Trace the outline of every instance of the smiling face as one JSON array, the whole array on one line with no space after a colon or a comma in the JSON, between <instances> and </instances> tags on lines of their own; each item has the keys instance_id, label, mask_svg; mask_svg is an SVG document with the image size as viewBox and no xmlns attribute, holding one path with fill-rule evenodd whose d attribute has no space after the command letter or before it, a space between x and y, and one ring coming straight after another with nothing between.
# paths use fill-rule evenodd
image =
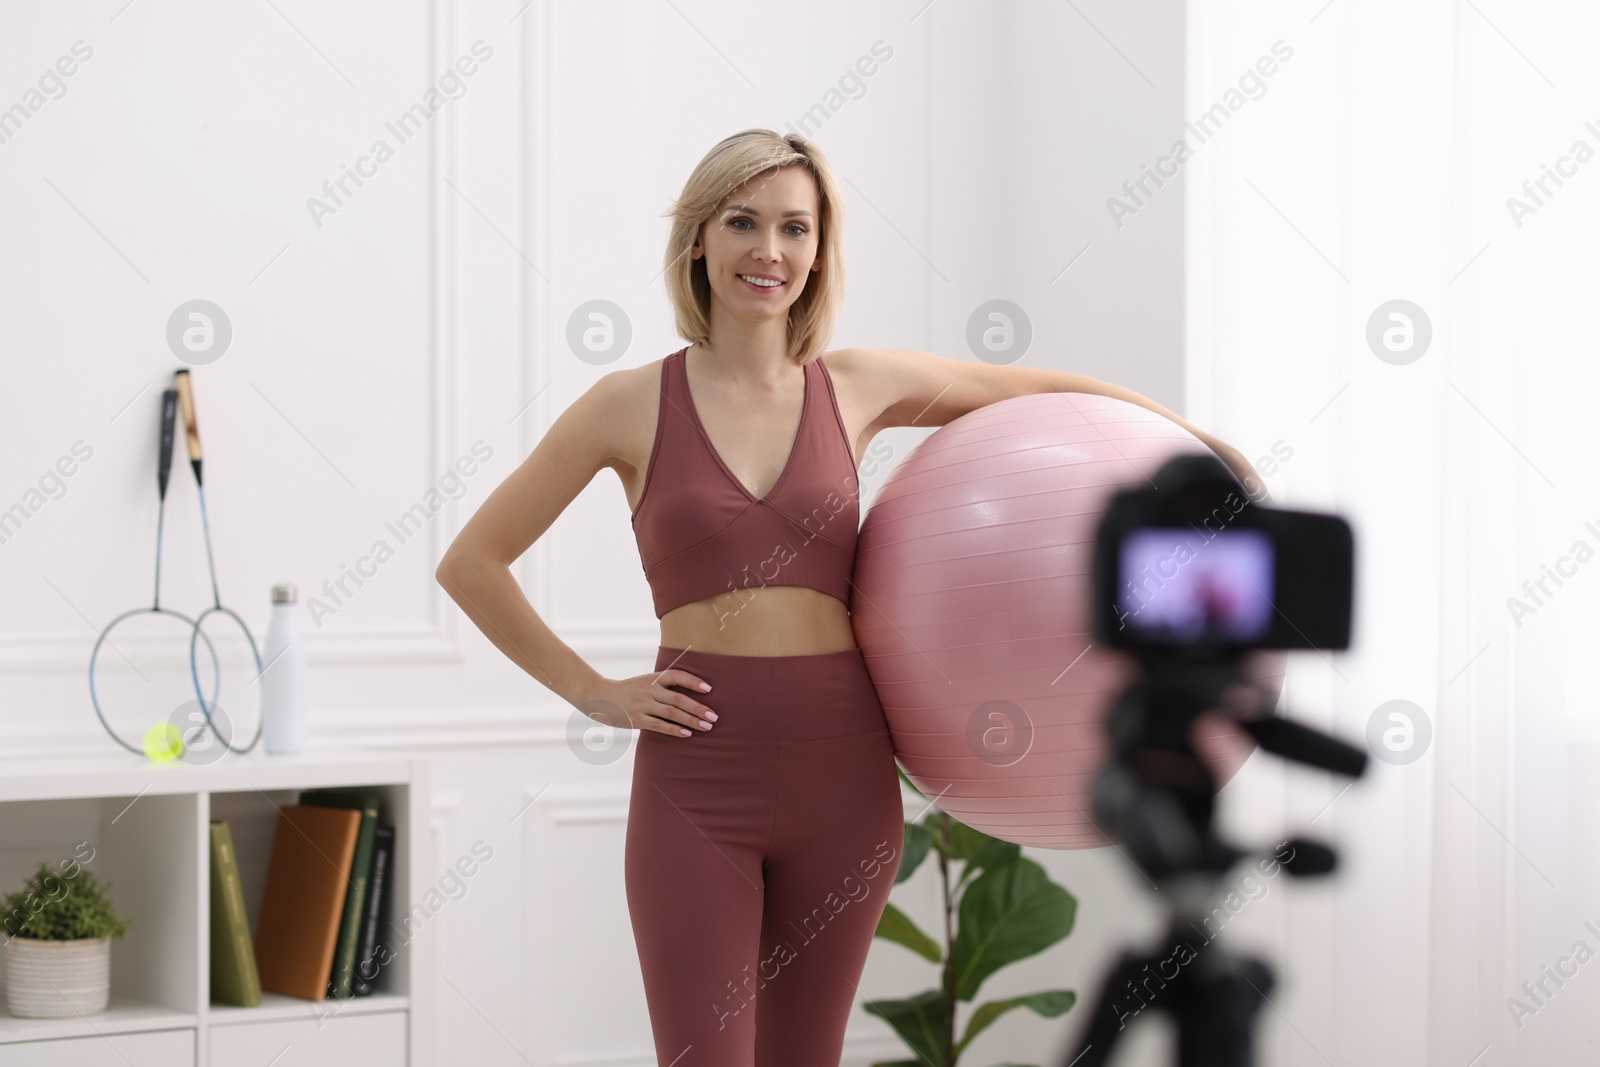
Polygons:
<instances>
[{"instance_id":1,"label":"smiling face","mask_svg":"<svg viewBox=\"0 0 1600 1067\"><path fill-rule=\"evenodd\" d=\"M704 257L712 293L713 317L719 311L749 320L787 317L788 310L804 290L810 271L820 269L818 229L819 202L816 182L803 166L788 166L747 181L723 201L716 213L701 226L700 236L690 253L693 258Z\"/></svg>"}]
</instances>

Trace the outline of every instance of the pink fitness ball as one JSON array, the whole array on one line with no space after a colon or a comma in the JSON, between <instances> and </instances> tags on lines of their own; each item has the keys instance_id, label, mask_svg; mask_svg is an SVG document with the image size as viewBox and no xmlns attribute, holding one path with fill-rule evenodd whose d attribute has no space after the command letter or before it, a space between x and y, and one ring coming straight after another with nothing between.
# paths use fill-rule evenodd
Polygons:
<instances>
[{"instance_id":1,"label":"pink fitness ball","mask_svg":"<svg viewBox=\"0 0 1600 1067\"><path fill-rule=\"evenodd\" d=\"M1094 640L1089 610L1091 554L1099 519L1116 489L1143 481L1175 454L1211 451L1177 423L1137 405L1096 394L1062 392L1025 395L982 407L936 430L896 467L869 509L858 540L850 607L854 632L885 711L898 762L910 779L948 815L986 834L1019 844L1054 849L1094 848L1110 843L1093 822L1092 787L1109 751L1102 722L1112 700L1134 674L1129 657ZM1194 743L1221 785L1232 777L1253 749L1255 742L1221 716L1207 714L1195 723ZM1245 675L1278 699L1288 656L1276 650L1247 656Z\"/></svg>"}]
</instances>

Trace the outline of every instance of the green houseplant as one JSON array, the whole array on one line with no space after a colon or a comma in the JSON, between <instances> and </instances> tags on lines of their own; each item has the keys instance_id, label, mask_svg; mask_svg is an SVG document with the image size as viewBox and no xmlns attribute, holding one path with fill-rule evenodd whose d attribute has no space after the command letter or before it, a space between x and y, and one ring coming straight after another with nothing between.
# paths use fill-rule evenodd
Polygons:
<instances>
[{"instance_id":1,"label":"green houseplant","mask_svg":"<svg viewBox=\"0 0 1600 1067\"><path fill-rule=\"evenodd\" d=\"M943 902L943 942L929 936L891 902L887 904L874 935L899 943L941 967L938 987L908 998L868 1001L862 1008L888 1022L915 1053L917 1058L879 1063L873 1067L953 1067L975 1037L1009 1011L1025 1007L1044 1017L1058 1017L1074 1006L1075 991L1051 990L982 1003L973 1009L960 1038L956 1038L957 1004L974 1000L982 983L999 969L1040 952L1066 937L1073 927L1077 902L1066 889L1050 881L1042 866L1022 856L1020 846L985 835L934 808L917 822L905 822L904 850L895 885L908 879L931 852L937 857ZM952 864L962 865L952 885ZM916 791L902 770L899 776Z\"/></svg>"},{"instance_id":2,"label":"green houseplant","mask_svg":"<svg viewBox=\"0 0 1600 1067\"><path fill-rule=\"evenodd\" d=\"M110 942L123 936L132 922L115 911L108 896L109 883L102 884L92 873L74 861L71 874L58 874L42 862L20 891L7 895L0 904L0 926L5 932L7 1005L10 1013L18 1017L51 1018L103 1013L109 1000Z\"/></svg>"}]
</instances>

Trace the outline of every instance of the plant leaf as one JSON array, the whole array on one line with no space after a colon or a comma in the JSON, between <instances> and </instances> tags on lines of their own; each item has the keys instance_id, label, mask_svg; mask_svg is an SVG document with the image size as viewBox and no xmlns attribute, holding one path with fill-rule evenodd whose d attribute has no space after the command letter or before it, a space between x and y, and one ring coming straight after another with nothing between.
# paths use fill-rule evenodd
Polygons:
<instances>
[{"instance_id":1,"label":"plant leaf","mask_svg":"<svg viewBox=\"0 0 1600 1067\"><path fill-rule=\"evenodd\" d=\"M943 961L943 950L941 945L919 929L914 922L891 902L886 904L874 935L901 944L936 964Z\"/></svg>"},{"instance_id":2,"label":"plant leaf","mask_svg":"<svg viewBox=\"0 0 1600 1067\"><path fill-rule=\"evenodd\" d=\"M907 999L892 999L868 1001L863 1004L863 1010L880 1017L890 1024L915 1053L931 1064L944 1064L948 1055L946 1015L943 992L935 988Z\"/></svg>"},{"instance_id":3,"label":"plant leaf","mask_svg":"<svg viewBox=\"0 0 1600 1067\"><path fill-rule=\"evenodd\" d=\"M951 858L984 867L1003 865L1020 855L1021 846L1014 842L1005 841L988 835L952 818L948 853Z\"/></svg>"},{"instance_id":4,"label":"plant leaf","mask_svg":"<svg viewBox=\"0 0 1600 1067\"><path fill-rule=\"evenodd\" d=\"M907 775L897 762L896 765L896 771L902 781L918 796L926 799L925 795Z\"/></svg>"},{"instance_id":5,"label":"plant leaf","mask_svg":"<svg viewBox=\"0 0 1600 1067\"><path fill-rule=\"evenodd\" d=\"M1067 936L1073 927L1077 900L1061 886L1051 882L1041 865L1021 856L1009 863L984 872L968 887L959 904L959 927L952 949L957 999L971 1001L983 981L1003 966L1038 953Z\"/></svg>"},{"instance_id":6,"label":"plant leaf","mask_svg":"<svg viewBox=\"0 0 1600 1067\"><path fill-rule=\"evenodd\" d=\"M970 1018L965 1033L957 1044L955 1051L958 1057L975 1037L1004 1014L1019 1007L1026 1007L1047 1018L1054 1018L1069 1010L1076 1002L1076 992L1065 990L1053 990L1001 1000L987 1002L977 1008Z\"/></svg>"},{"instance_id":7,"label":"plant leaf","mask_svg":"<svg viewBox=\"0 0 1600 1067\"><path fill-rule=\"evenodd\" d=\"M950 859L962 861L965 866L953 890L956 894L968 880L983 870L997 868L1020 857L1021 845L992 837L938 811L931 811L924 818L924 824L935 824L942 821L948 826L948 837L941 842L940 836L932 826L928 827L934 846Z\"/></svg>"},{"instance_id":8,"label":"plant leaf","mask_svg":"<svg viewBox=\"0 0 1600 1067\"><path fill-rule=\"evenodd\" d=\"M894 884L899 884L911 876L929 852L933 844L934 836L933 832L925 826L906 821L903 843L902 859Z\"/></svg>"},{"instance_id":9,"label":"plant leaf","mask_svg":"<svg viewBox=\"0 0 1600 1067\"><path fill-rule=\"evenodd\" d=\"M111 883L102 881L86 868L73 862L74 873L58 874L42 861L33 875L26 880L23 890L6 896L0 903L0 927L7 935L46 940L69 940L83 938L121 938L133 921L114 911L108 892Z\"/></svg>"},{"instance_id":10,"label":"plant leaf","mask_svg":"<svg viewBox=\"0 0 1600 1067\"><path fill-rule=\"evenodd\" d=\"M1012 862L1021 855L1021 845L993 838L960 824L967 833L986 838L986 842L975 847L967 861L953 891L958 894L970 879L986 870L991 870Z\"/></svg>"}]
</instances>

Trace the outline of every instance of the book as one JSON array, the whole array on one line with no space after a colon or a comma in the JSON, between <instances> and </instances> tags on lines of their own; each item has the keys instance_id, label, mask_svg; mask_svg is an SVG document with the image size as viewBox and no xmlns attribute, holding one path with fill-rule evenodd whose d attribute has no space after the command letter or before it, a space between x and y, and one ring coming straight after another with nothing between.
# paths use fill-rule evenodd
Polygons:
<instances>
[{"instance_id":1,"label":"book","mask_svg":"<svg viewBox=\"0 0 1600 1067\"><path fill-rule=\"evenodd\" d=\"M387 947L382 955L377 955L379 933L387 916L394 854L395 828L391 825L383 825L375 831L372 871L368 885L353 990L356 996L370 995L374 991L378 973L389 958Z\"/></svg>"},{"instance_id":2,"label":"book","mask_svg":"<svg viewBox=\"0 0 1600 1067\"><path fill-rule=\"evenodd\" d=\"M211 820L210 825L210 931L209 936L211 1002L249 1007L261 1004L261 988L230 826L225 820Z\"/></svg>"},{"instance_id":3,"label":"book","mask_svg":"<svg viewBox=\"0 0 1600 1067\"><path fill-rule=\"evenodd\" d=\"M381 802L380 796L357 790L316 789L302 791L299 798L302 805L357 810L360 814L360 825L353 861L350 887L346 897L328 980L328 996L341 1000L353 996L353 983L365 901L370 877L372 850Z\"/></svg>"},{"instance_id":4,"label":"book","mask_svg":"<svg viewBox=\"0 0 1600 1067\"><path fill-rule=\"evenodd\" d=\"M279 808L254 940L261 989L318 1001L326 999L328 980L351 875L361 818L361 812L292 803Z\"/></svg>"}]
</instances>

